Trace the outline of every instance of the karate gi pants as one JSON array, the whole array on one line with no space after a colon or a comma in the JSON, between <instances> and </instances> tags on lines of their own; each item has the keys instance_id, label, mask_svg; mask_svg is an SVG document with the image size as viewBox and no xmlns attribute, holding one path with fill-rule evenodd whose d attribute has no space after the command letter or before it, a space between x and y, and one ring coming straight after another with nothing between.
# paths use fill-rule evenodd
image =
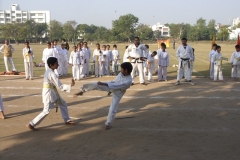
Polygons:
<instances>
[{"instance_id":1,"label":"karate gi pants","mask_svg":"<svg viewBox=\"0 0 240 160\"><path fill-rule=\"evenodd\" d=\"M84 63L84 67L85 75L87 75L88 77L89 73L89 61L86 61L85 65Z\"/></svg>"},{"instance_id":2,"label":"karate gi pants","mask_svg":"<svg viewBox=\"0 0 240 160\"><path fill-rule=\"evenodd\" d=\"M0 93L0 111L4 111L5 110L4 107L1 95Z\"/></svg>"},{"instance_id":3,"label":"karate gi pants","mask_svg":"<svg viewBox=\"0 0 240 160\"><path fill-rule=\"evenodd\" d=\"M95 69L94 73L95 71L95 76L99 76L100 74L100 63L99 62L95 62Z\"/></svg>"},{"instance_id":4,"label":"karate gi pants","mask_svg":"<svg viewBox=\"0 0 240 160\"><path fill-rule=\"evenodd\" d=\"M59 75L63 75L63 60L62 59L58 59L59 68L58 66L57 70L59 74Z\"/></svg>"},{"instance_id":5,"label":"karate gi pants","mask_svg":"<svg viewBox=\"0 0 240 160\"><path fill-rule=\"evenodd\" d=\"M117 106L118 108L119 103L125 92L121 92L120 90L117 90L112 93L112 100L109 110L107 120L105 123L105 125L110 125L114 119L116 115L117 111ZM80 88L84 91L96 90L105 91L109 92L110 91L108 86L99 85L95 82L96 83L92 83L84 84L82 88Z\"/></svg>"},{"instance_id":6,"label":"karate gi pants","mask_svg":"<svg viewBox=\"0 0 240 160\"><path fill-rule=\"evenodd\" d=\"M37 125L50 113L51 109L52 109L56 106L53 105L55 104L51 102L47 103L44 103L44 107L42 112L31 121L30 124L35 127ZM67 107L67 102L66 104L65 100L62 99L62 104L59 104L58 106L60 109L62 117L64 120L66 122L70 120Z\"/></svg>"},{"instance_id":7,"label":"karate gi pants","mask_svg":"<svg viewBox=\"0 0 240 160\"><path fill-rule=\"evenodd\" d=\"M109 64L110 63L106 62L104 64L104 74L106 75L110 75L110 69Z\"/></svg>"},{"instance_id":8,"label":"karate gi pants","mask_svg":"<svg viewBox=\"0 0 240 160\"><path fill-rule=\"evenodd\" d=\"M131 63L133 68L132 73L131 71L132 80L133 78L132 83L134 83L135 72L137 68L138 69L139 75L139 79L140 83L145 83L144 75L143 70L143 63Z\"/></svg>"},{"instance_id":9,"label":"karate gi pants","mask_svg":"<svg viewBox=\"0 0 240 160\"><path fill-rule=\"evenodd\" d=\"M33 63L31 62L24 62L25 72L25 74L26 78L30 78L28 77L33 78Z\"/></svg>"},{"instance_id":10,"label":"karate gi pants","mask_svg":"<svg viewBox=\"0 0 240 160\"><path fill-rule=\"evenodd\" d=\"M117 72L118 66L117 65L117 61L112 61L112 70L113 72Z\"/></svg>"},{"instance_id":11,"label":"karate gi pants","mask_svg":"<svg viewBox=\"0 0 240 160\"><path fill-rule=\"evenodd\" d=\"M215 65L214 63L214 80L215 82L218 78L218 80L223 80L222 69L221 70L221 65Z\"/></svg>"},{"instance_id":12,"label":"karate gi pants","mask_svg":"<svg viewBox=\"0 0 240 160\"><path fill-rule=\"evenodd\" d=\"M210 78L213 79L214 77L214 62L210 62Z\"/></svg>"},{"instance_id":13,"label":"karate gi pants","mask_svg":"<svg viewBox=\"0 0 240 160\"><path fill-rule=\"evenodd\" d=\"M68 73L68 61L64 60L62 63L62 67L63 65L62 69L62 73L63 75L67 75Z\"/></svg>"},{"instance_id":14,"label":"karate gi pants","mask_svg":"<svg viewBox=\"0 0 240 160\"><path fill-rule=\"evenodd\" d=\"M194 63L193 61L190 61L190 76L192 76L193 70L194 65L193 67Z\"/></svg>"},{"instance_id":15,"label":"karate gi pants","mask_svg":"<svg viewBox=\"0 0 240 160\"><path fill-rule=\"evenodd\" d=\"M73 65L72 67L72 71L73 79L74 79L77 80L75 79L80 80L80 73L82 69L81 65Z\"/></svg>"},{"instance_id":16,"label":"karate gi pants","mask_svg":"<svg viewBox=\"0 0 240 160\"><path fill-rule=\"evenodd\" d=\"M240 78L240 65L233 65L232 72L232 78Z\"/></svg>"},{"instance_id":17,"label":"karate gi pants","mask_svg":"<svg viewBox=\"0 0 240 160\"><path fill-rule=\"evenodd\" d=\"M158 69L158 80L167 80L167 67L165 66L159 66Z\"/></svg>"},{"instance_id":18,"label":"karate gi pants","mask_svg":"<svg viewBox=\"0 0 240 160\"><path fill-rule=\"evenodd\" d=\"M6 71L7 72L9 72L8 63L9 62L12 66L12 71L16 71L16 70L12 57L8 57L4 56L4 60Z\"/></svg>"},{"instance_id":19,"label":"karate gi pants","mask_svg":"<svg viewBox=\"0 0 240 160\"><path fill-rule=\"evenodd\" d=\"M180 60L179 63L178 70L177 81L178 81L180 82L182 78L183 74L184 75L186 80L190 81L191 79L191 73L190 75L191 71L190 67L188 63L190 63L188 60L184 61L185 60ZM182 62L182 66L181 64Z\"/></svg>"}]
</instances>

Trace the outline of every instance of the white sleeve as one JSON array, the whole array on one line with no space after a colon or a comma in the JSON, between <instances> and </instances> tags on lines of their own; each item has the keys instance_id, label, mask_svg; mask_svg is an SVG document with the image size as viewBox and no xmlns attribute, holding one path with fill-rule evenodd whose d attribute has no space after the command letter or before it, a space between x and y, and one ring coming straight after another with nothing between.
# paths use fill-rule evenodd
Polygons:
<instances>
[{"instance_id":1,"label":"white sleeve","mask_svg":"<svg viewBox=\"0 0 240 160\"><path fill-rule=\"evenodd\" d=\"M234 59L234 57L235 51L231 56L230 63L233 63Z\"/></svg>"},{"instance_id":2,"label":"white sleeve","mask_svg":"<svg viewBox=\"0 0 240 160\"><path fill-rule=\"evenodd\" d=\"M0 47L0 52L3 53L5 53L1 50L3 50L4 45Z\"/></svg>"},{"instance_id":3,"label":"white sleeve","mask_svg":"<svg viewBox=\"0 0 240 160\"><path fill-rule=\"evenodd\" d=\"M72 64L73 64L73 62L72 51L69 58L69 63Z\"/></svg>"},{"instance_id":4,"label":"white sleeve","mask_svg":"<svg viewBox=\"0 0 240 160\"><path fill-rule=\"evenodd\" d=\"M51 79L53 84L60 89L62 90L60 91L63 91L70 92L71 88L71 85L62 84L56 75L57 74L51 74Z\"/></svg>"},{"instance_id":5,"label":"white sleeve","mask_svg":"<svg viewBox=\"0 0 240 160\"><path fill-rule=\"evenodd\" d=\"M180 50L179 52L180 48L179 46L176 52L176 55L179 59L180 57Z\"/></svg>"},{"instance_id":6,"label":"white sleeve","mask_svg":"<svg viewBox=\"0 0 240 160\"><path fill-rule=\"evenodd\" d=\"M43 51L42 57L42 61L46 62L45 61L45 48Z\"/></svg>"}]
</instances>

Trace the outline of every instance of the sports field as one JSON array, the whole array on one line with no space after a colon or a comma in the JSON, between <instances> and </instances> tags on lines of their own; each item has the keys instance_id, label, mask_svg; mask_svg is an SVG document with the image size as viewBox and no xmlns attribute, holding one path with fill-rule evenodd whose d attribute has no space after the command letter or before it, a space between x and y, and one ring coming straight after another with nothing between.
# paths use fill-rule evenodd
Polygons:
<instances>
[{"instance_id":1,"label":"sports field","mask_svg":"<svg viewBox=\"0 0 240 160\"><path fill-rule=\"evenodd\" d=\"M210 48L208 44L202 44L188 43L196 49L196 53L195 71L193 81L197 84L193 86L183 82L180 86L175 86L176 78L176 68L170 67L177 63L174 49L167 49L171 55L170 66L168 70L169 74L169 81L165 82L157 82L157 77L154 77L155 82L149 84L144 86L138 84L138 76L136 79L136 85L132 86L126 93L122 99L118 108L118 112L110 130L104 131L104 123L107 117L108 109L112 98L104 92L96 91L88 92L81 97L73 98L72 94L79 91L79 88L82 84L95 81L110 81L115 77L103 77L99 78L89 77L80 81L76 81L76 85L72 89L71 93L60 92L61 96L67 101L70 115L77 125L73 126L68 126L64 125L60 112L56 113L54 109L38 127L39 131L33 132L24 126L40 112L43 106L41 97L42 85L42 77L40 77L44 72L44 68L35 68L35 79L32 81L26 81L24 77L16 76L0 76L0 88L6 110L5 113L8 118L0 121L0 160L19 159L94 159L129 159L133 160L138 159L174 159L191 160L210 159L212 160L239 159L240 155L240 149L239 105L240 81L233 81L230 77L230 66L229 62L223 62L224 68L225 83L221 82L213 82L208 78L204 78L199 76L208 76L208 55ZM23 46L14 46L16 49L14 57L18 71L23 71L22 58L20 50ZM234 45L221 45L223 56L229 58L234 49ZM31 45L35 51L36 62L40 62L44 46L36 45ZM71 77L60 78L63 83L70 83ZM121 54L125 45L119 45ZM150 45L150 49L153 51L157 45ZM3 70L3 62L1 62L1 70ZM93 46L89 45L93 49Z\"/></svg>"}]
</instances>

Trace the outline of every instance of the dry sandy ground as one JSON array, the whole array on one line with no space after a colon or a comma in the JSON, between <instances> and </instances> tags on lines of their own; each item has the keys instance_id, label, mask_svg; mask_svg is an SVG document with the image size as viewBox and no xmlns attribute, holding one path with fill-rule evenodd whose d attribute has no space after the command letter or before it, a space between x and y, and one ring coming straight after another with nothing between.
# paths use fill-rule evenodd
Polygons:
<instances>
[{"instance_id":1,"label":"dry sandy ground","mask_svg":"<svg viewBox=\"0 0 240 160\"><path fill-rule=\"evenodd\" d=\"M113 124L113 128L107 131L103 129L111 99L105 92L96 91L88 92L82 97L72 98L72 94L78 91L79 87L84 83L101 80L102 81L108 81L113 79L113 77L91 78L76 82L71 94L67 93L61 92L62 97L67 101L69 108L69 114L76 123L76 126L68 126L64 125L60 112L56 113L54 108L44 121L38 126L40 130L35 132L29 130L24 126L41 111L43 106L41 99L42 78L39 77L32 81L27 81L22 77L0 77L0 88L6 110L5 112L8 117L6 120L0 120L0 160L25 159L25 160L32 159L36 160L41 159L74 159L127 159L177 159L190 160L207 159L212 160L231 159L239 159L240 155L240 128L239 124L240 120L240 99L239 95L240 91L240 81L234 82L230 78L226 78L226 83L221 82L217 83L212 82L207 78L194 78L196 85L195 87L183 82L180 86L174 86L175 77L170 77L170 81L166 82L156 82L152 83L147 86L135 85L130 88L122 99L118 109L118 113L116 118L120 118L130 116L134 118L116 119ZM70 83L70 78L60 79L65 83Z\"/></svg>"}]
</instances>

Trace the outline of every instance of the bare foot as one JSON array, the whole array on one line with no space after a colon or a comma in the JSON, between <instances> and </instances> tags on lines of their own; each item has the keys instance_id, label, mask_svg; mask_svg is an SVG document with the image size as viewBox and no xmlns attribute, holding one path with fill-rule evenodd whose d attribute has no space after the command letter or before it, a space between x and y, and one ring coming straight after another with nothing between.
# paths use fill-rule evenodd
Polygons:
<instances>
[{"instance_id":1,"label":"bare foot","mask_svg":"<svg viewBox=\"0 0 240 160\"><path fill-rule=\"evenodd\" d=\"M83 94L83 92L81 91L73 95L74 99L75 98L78 96L84 95Z\"/></svg>"},{"instance_id":2,"label":"bare foot","mask_svg":"<svg viewBox=\"0 0 240 160\"><path fill-rule=\"evenodd\" d=\"M0 118L2 119L6 119L6 118L3 111L0 111Z\"/></svg>"},{"instance_id":3,"label":"bare foot","mask_svg":"<svg viewBox=\"0 0 240 160\"><path fill-rule=\"evenodd\" d=\"M37 129L33 126L31 124L27 124L26 127L27 127L31 130L34 131L38 131L38 129Z\"/></svg>"},{"instance_id":4,"label":"bare foot","mask_svg":"<svg viewBox=\"0 0 240 160\"><path fill-rule=\"evenodd\" d=\"M111 129L111 126L110 125L106 125L105 128L105 130L107 130Z\"/></svg>"}]
</instances>

